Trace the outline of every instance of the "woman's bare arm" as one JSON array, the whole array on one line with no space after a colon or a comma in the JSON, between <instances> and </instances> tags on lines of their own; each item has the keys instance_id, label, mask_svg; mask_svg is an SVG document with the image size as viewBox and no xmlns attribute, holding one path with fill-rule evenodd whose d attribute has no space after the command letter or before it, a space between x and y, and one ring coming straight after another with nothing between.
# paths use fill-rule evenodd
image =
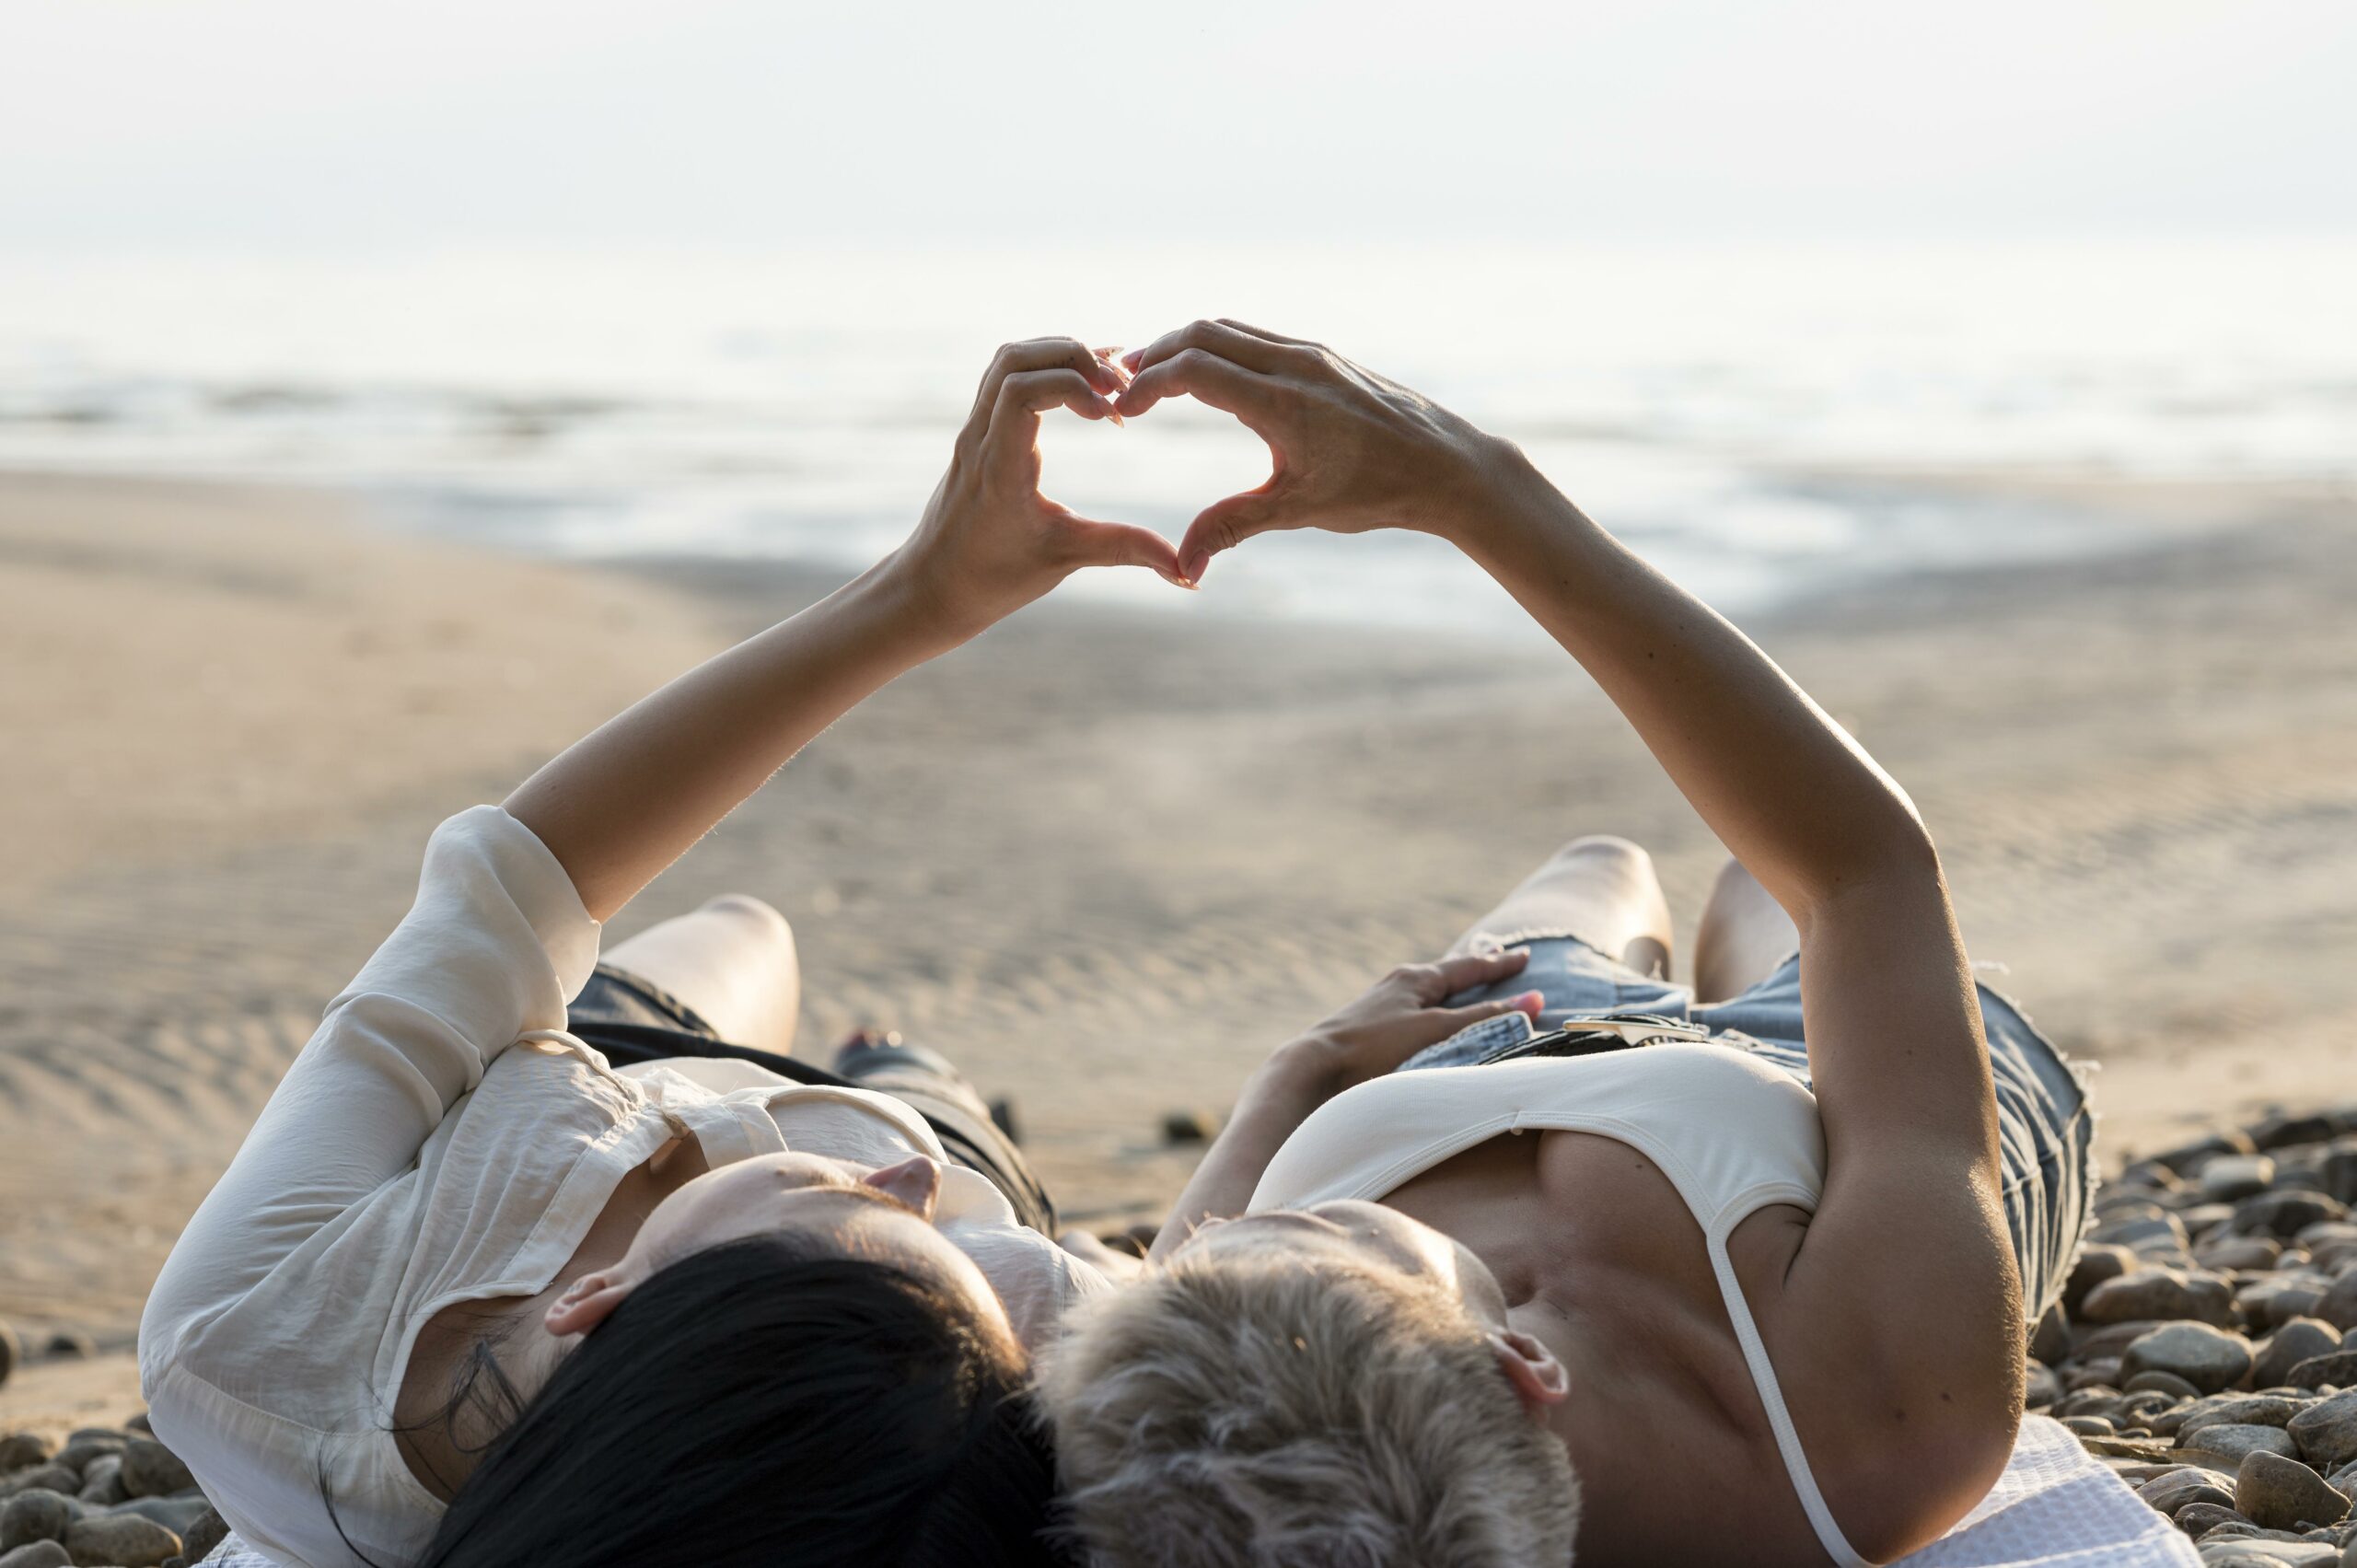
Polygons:
<instances>
[{"instance_id":1,"label":"woman's bare arm","mask_svg":"<svg viewBox=\"0 0 2357 1568\"><path fill-rule=\"evenodd\" d=\"M1086 565L1143 565L1179 581L1173 547L1150 530L1080 518L1038 494L1039 414L1060 405L1090 419L1106 417L1123 374L1073 339L1045 339L1008 345L993 359L946 471L914 535L899 551L827 599L677 679L570 748L517 787L505 807L536 833L566 869L593 917L608 919L825 727L899 674L962 643Z\"/></svg>"}]
</instances>

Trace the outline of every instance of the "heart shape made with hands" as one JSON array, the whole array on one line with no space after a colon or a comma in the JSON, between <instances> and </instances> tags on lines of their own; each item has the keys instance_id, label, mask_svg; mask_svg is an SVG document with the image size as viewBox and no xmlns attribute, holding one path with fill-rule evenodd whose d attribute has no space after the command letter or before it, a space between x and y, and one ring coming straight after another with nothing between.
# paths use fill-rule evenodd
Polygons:
<instances>
[{"instance_id":1,"label":"heart shape made with hands","mask_svg":"<svg viewBox=\"0 0 2357 1568\"><path fill-rule=\"evenodd\" d=\"M1207 501L1258 491L1271 479L1275 463L1266 442L1232 416L1183 397L1166 400L1140 415L1120 421L1073 415L1043 421L1039 442L1042 461L1041 493L1083 517L1120 519L1155 531L1183 552L1189 528Z\"/></svg>"}]
</instances>

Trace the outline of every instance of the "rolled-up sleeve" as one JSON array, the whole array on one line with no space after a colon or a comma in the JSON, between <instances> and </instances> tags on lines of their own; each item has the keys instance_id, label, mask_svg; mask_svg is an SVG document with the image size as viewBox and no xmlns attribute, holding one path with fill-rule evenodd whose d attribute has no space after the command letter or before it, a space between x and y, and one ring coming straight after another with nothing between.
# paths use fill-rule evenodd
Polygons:
<instances>
[{"instance_id":1,"label":"rolled-up sleeve","mask_svg":"<svg viewBox=\"0 0 2357 1568\"><path fill-rule=\"evenodd\" d=\"M499 807L477 807L445 821L429 842L413 908L327 1011L320 1026L293 1063L226 1173L184 1231L150 1296L140 1330L143 1383L150 1385L190 1330L233 1305L305 1242L359 1201L414 1166L422 1146L495 1059L522 1035L564 1028L567 1000L585 984L597 960L599 932L561 864L528 829Z\"/></svg>"}]
</instances>

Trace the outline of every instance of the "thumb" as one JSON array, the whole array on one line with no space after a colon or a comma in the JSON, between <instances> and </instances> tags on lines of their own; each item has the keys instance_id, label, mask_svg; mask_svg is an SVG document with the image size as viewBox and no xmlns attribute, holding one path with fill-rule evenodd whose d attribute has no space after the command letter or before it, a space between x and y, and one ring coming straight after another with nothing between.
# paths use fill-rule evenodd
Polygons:
<instances>
[{"instance_id":1,"label":"thumb","mask_svg":"<svg viewBox=\"0 0 2357 1568\"><path fill-rule=\"evenodd\" d=\"M1535 1021L1545 1004L1542 993L1531 991L1505 998L1480 1002L1456 1008L1434 1009L1434 1016L1450 1020L1450 1031L1512 1012L1521 1012Z\"/></svg>"},{"instance_id":2,"label":"thumb","mask_svg":"<svg viewBox=\"0 0 2357 1568\"><path fill-rule=\"evenodd\" d=\"M1264 491L1251 491L1225 497L1204 509L1193 521L1177 550L1182 575L1198 584L1213 554L1234 548L1255 534L1291 526L1283 520L1277 497Z\"/></svg>"},{"instance_id":3,"label":"thumb","mask_svg":"<svg viewBox=\"0 0 2357 1568\"><path fill-rule=\"evenodd\" d=\"M1195 585L1180 571L1178 552L1167 540L1153 530L1136 526L1096 521L1074 517L1069 520L1077 564L1088 566L1142 566L1153 570L1178 587L1190 587Z\"/></svg>"}]
</instances>

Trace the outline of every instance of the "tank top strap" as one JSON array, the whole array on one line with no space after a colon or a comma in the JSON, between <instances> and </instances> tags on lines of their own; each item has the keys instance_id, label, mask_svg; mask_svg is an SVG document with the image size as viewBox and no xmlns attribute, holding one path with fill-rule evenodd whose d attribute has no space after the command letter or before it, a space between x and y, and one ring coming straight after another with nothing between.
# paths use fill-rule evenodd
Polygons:
<instances>
[{"instance_id":1,"label":"tank top strap","mask_svg":"<svg viewBox=\"0 0 2357 1568\"><path fill-rule=\"evenodd\" d=\"M1760 1208L1775 1202L1796 1202L1814 1208L1817 1196L1802 1187L1779 1185L1748 1191L1720 1213L1707 1229L1705 1245L1736 1335L1773 1432L1792 1485L1818 1539L1839 1568L1875 1568L1852 1547L1835 1521L1816 1481L1765 1346L1735 1272L1726 1245L1734 1229Z\"/></svg>"}]
</instances>

